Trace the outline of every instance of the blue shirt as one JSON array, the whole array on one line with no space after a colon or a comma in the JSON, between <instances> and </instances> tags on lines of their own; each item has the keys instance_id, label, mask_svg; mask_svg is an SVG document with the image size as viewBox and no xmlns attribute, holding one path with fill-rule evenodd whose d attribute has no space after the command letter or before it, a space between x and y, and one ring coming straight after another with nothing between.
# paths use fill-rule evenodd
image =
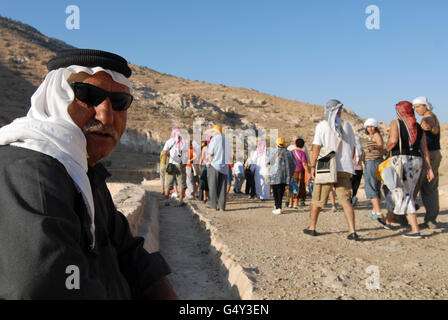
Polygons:
<instances>
[{"instance_id":1,"label":"blue shirt","mask_svg":"<svg viewBox=\"0 0 448 320\"><path fill-rule=\"evenodd\" d=\"M219 134L212 138L208 147L208 153L209 155L213 154L213 157L211 161L211 165L218 171L223 174L227 175L229 170L228 163L229 165L232 154L232 151L229 144L228 140L223 137L223 136Z\"/></svg>"}]
</instances>

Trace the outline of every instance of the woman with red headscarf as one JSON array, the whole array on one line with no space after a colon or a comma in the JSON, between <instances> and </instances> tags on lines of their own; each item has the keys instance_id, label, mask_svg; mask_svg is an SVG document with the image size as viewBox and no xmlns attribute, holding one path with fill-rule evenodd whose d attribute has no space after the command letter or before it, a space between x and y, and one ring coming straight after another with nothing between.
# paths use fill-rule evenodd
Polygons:
<instances>
[{"instance_id":1,"label":"woman with red headscarf","mask_svg":"<svg viewBox=\"0 0 448 320\"><path fill-rule=\"evenodd\" d=\"M424 163L426 170L426 177L429 182L435 177L431 167L430 158L426 142L426 136L420 125L417 123L412 104L407 101L401 101L396 106L397 120L393 120L390 125L389 137L387 147L385 153L391 153L391 158L389 167L383 171L382 177L390 192L387 197L386 204L388 211L387 218L382 217L378 218L378 222L386 229L391 229L391 224L394 214L401 215L406 215L409 223L411 227L411 231L402 235L409 238L421 238L416 216L415 200L413 194Z\"/></svg>"}]
</instances>

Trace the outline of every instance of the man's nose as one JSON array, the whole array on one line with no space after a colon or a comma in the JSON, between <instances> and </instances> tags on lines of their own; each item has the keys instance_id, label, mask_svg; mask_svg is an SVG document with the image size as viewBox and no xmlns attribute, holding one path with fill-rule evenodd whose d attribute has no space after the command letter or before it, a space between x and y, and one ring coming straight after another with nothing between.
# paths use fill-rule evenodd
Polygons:
<instances>
[{"instance_id":1,"label":"man's nose","mask_svg":"<svg viewBox=\"0 0 448 320\"><path fill-rule=\"evenodd\" d=\"M114 115L113 113L112 104L108 96L107 98L98 105L94 107L95 111L95 119L99 121L104 125L112 125L114 120Z\"/></svg>"}]
</instances>

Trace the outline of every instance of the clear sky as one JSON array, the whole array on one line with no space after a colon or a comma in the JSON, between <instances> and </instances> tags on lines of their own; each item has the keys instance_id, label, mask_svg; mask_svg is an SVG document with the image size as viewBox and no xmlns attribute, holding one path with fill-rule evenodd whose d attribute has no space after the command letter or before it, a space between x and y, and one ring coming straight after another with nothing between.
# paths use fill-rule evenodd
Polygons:
<instances>
[{"instance_id":1,"label":"clear sky","mask_svg":"<svg viewBox=\"0 0 448 320\"><path fill-rule=\"evenodd\" d=\"M0 14L31 25L47 36L60 39L76 47L101 49L118 53L134 64L146 66L155 70L188 79L255 89L273 95L321 105L331 98L337 98L359 115L389 122L395 116L394 105L401 100L411 100L418 96L427 96L432 103L442 123L448 122L448 92L447 88L448 62L448 0L324 0L304 1L228 0L100 1L52 0L54 1L5 0L0 2ZM66 29L66 8L70 5L77 5L80 10L80 30ZM379 30L369 30L366 26L366 9L370 4L379 7Z\"/></svg>"}]
</instances>

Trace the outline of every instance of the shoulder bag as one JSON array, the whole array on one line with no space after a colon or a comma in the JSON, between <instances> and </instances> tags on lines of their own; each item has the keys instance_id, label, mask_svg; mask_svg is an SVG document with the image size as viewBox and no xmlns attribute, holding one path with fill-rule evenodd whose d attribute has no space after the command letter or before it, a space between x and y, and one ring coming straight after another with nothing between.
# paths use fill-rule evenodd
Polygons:
<instances>
[{"instance_id":1,"label":"shoulder bag","mask_svg":"<svg viewBox=\"0 0 448 320\"><path fill-rule=\"evenodd\" d=\"M342 138L338 140L336 151L328 148L321 148L316 166L315 180L314 183L318 184L322 184L337 183L337 162L336 162L338 150L342 141ZM344 128L344 121L342 124L342 128Z\"/></svg>"}]
</instances>

